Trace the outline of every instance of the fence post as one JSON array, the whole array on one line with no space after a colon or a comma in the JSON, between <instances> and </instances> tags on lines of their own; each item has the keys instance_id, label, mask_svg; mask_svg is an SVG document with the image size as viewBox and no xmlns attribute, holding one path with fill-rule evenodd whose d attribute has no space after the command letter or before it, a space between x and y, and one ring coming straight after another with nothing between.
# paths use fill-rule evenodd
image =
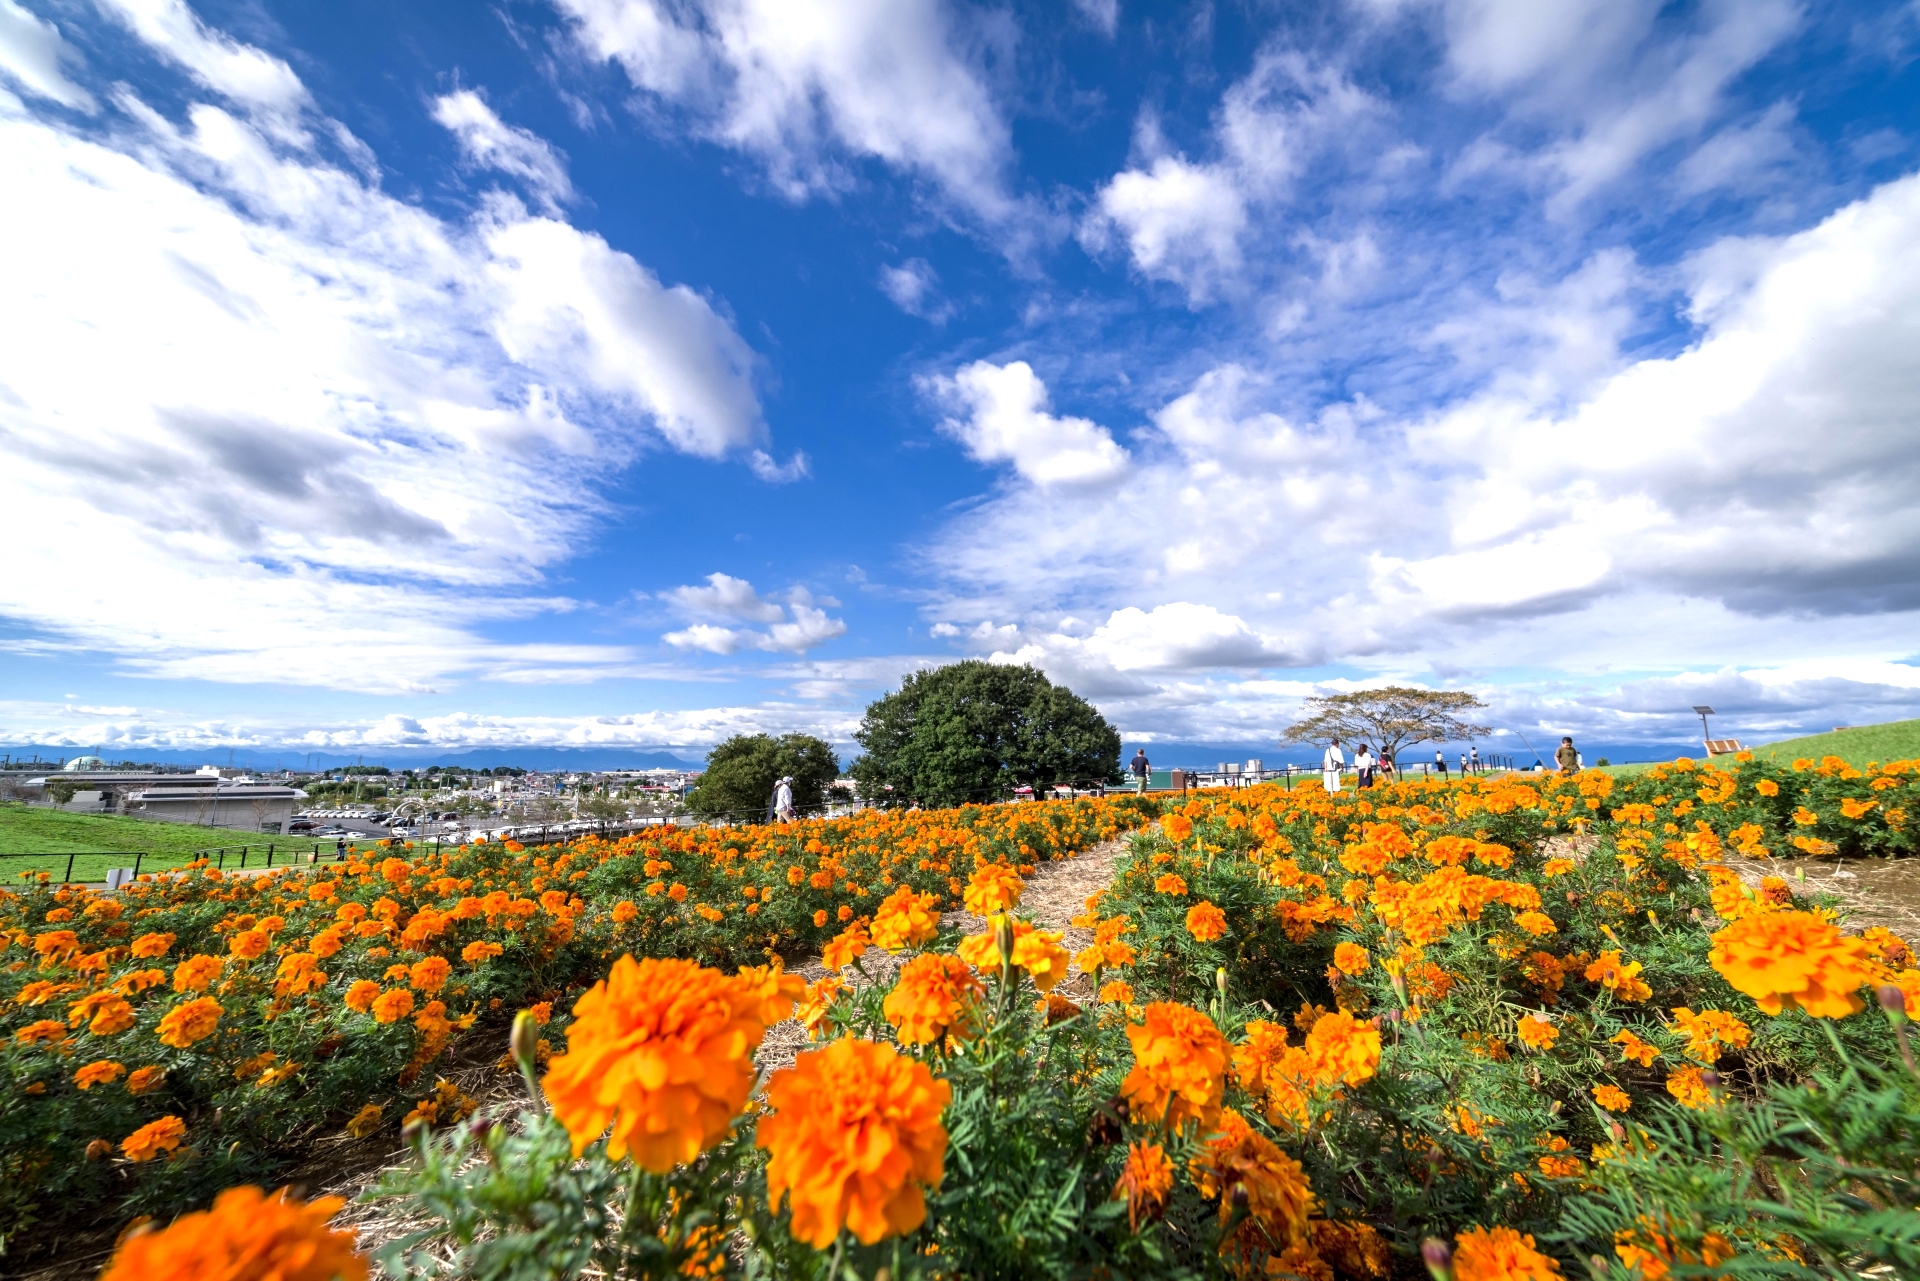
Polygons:
<instances>
[{"instance_id":1,"label":"fence post","mask_svg":"<svg viewBox=\"0 0 1920 1281\"><path fill-rule=\"evenodd\" d=\"M247 847L244 845L240 847L240 868L245 869L246 865Z\"/></svg>"},{"instance_id":2,"label":"fence post","mask_svg":"<svg viewBox=\"0 0 1920 1281\"><path fill-rule=\"evenodd\" d=\"M134 865L132 870L134 880L138 880L140 865L143 858L143 852L136 852Z\"/></svg>"},{"instance_id":3,"label":"fence post","mask_svg":"<svg viewBox=\"0 0 1920 1281\"><path fill-rule=\"evenodd\" d=\"M70 853L66 871L63 877L62 884L70 883L72 878L72 872L76 855L75 853Z\"/></svg>"}]
</instances>

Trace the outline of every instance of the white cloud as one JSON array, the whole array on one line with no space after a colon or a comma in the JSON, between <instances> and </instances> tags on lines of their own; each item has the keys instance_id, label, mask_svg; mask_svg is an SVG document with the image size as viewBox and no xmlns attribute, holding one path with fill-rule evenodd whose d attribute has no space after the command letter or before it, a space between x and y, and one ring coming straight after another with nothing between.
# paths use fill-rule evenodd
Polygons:
<instances>
[{"instance_id":1,"label":"white cloud","mask_svg":"<svg viewBox=\"0 0 1920 1281\"><path fill-rule=\"evenodd\" d=\"M1684 267L1699 336L1682 352L1635 360L1623 353L1641 271L1628 254L1603 252L1557 282L1509 279L1498 304L1433 336L1489 370L1519 351L1515 369L1429 417L1394 416L1360 398L1299 420L1259 408L1269 388L1243 366L1220 365L1160 409L1117 482L1095 494L1010 488L958 517L925 557L949 586L938 617L1013 619L1020 641L995 647L1014 654L1064 608L1141 609L1155 600L1188 602L1239 620L1296 664L1406 665L1410 655L1459 667L1603 668L1624 654L1658 667L1718 666L1730 652L1761 665L1846 656L1880 662L1911 657L1920 626L1920 424L1911 411L1920 398L1920 175L1891 183L1797 235L1719 241ZM1049 642L1049 654L1084 654L1087 648Z\"/></svg>"},{"instance_id":2,"label":"white cloud","mask_svg":"<svg viewBox=\"0 0 1920 1281\"><path fill-rule=\"evenodd\" d=\"M1051 415L1046 387L1024 360L1000 366L977 360L952 376L929 379L922 386L937 399L966 416L943 419L941 429L962 443L971 458L983 463L1010 462L1020 476L1040 486L1077 485L1109 481L1126 470L1128 452L1116 443L1107 429L1087 419Z\"/></svg>"},{"instance_id":3,"label":"white cloud","mask_svg":"<svg viewBox=\"0 0 1920 1281\"><path fill-rule=\"evenodd\" d=\"M0 0L0 75L31 95L88 112L97 109L93 96L63 73L62 63L78 63L78 53L63 40L55 23L42 21L11 0Z\"/></svg>"},{"instance_id":4,"label":"white cloud","mask_svg":"<svg viewBox=\"0 0 1920 1281\"><path fill-rule=\"evenodd\" d=\"M771 625L764 631L697 622L688 627L664 634L662 639L676 648L728 655L747 649L802 654L846 633L845 621L828 616L820 604L838 604L829 598L818 602L805 587L796 587L787 592L785 604L762 597L748 581L717 572L709 575L705 587L681 586L661 595L679 612L697 618L723 618Z\"/></svg>"},{"instance_id":5,"label":"white cloud","mask_svg":"<svg viewBox=\"0 0 1920 1281\"><path fill-rule=\"evenodd\" d=\"M1333 67L1315 63L1296 51L1277 47L1264 50L1247 76L1230 87L1223 96L1212 134L1218 158L1200 163L1168 152L1152 114L1144 116L1136 133L1136 161L1101 187L1080 230L1081 242L1100 253L1116 230L1125 242L1131 264L1141 275L1181 286L1194 306L1246 291L1243 245L1255 223L1255 211L1285 203L1296 179L1318 150L1333 144L1351 145L1359 124L1379 111L1378 104Z\"/></svg>"},{"instance_id":6,"label":"white cloud","mask_svg":"<svg viewBox=\"0 0 1920 1281\"><path fill-rule=\"evenodd\" d=\"M200 679L418 690L469 675L578 678L635 664L620 646L505 646L483 639L487 624L572 607L538 587L544 571L590 538L603 479L655 447L712 458L765 443L749 348L702 294L661 280L599 238L495 196L469 221L447 221L385 195L362 174L321 161L287 125L338 130L312 114L285 64L206 29L179 5L154 3L126 9L134 28L224 94L281 113L268 122L196 103L177 126L121 87L102 134L31 114L0 117L0 166L17 198L0 204L0 238L43 247L0 274L0 500L20 523L15 568L0 580L0 612L20 626L113 655L134 671ZM119 547L114 574L87 570L88 547ZM182 613L184 600L218 607Z\"/></svg>"},{"instance_id":7,"label":"white cloud","mask_svg":"<svg viewBox=\"0 0 1920 1281\"><path fill-rule=\"evenodd\" d=\"M617 62L642 93L687 111L707 139L761 157L774 185L793 198L844 188L853 180L847 162L873 160L934 182L955 204L987 222L1003 222L1017 210L1002 180L1011 151L1009 131L957 24L938 0L844 3L828 0L554 0L591 56Z\"/></svg>"},{"instance_id":8,"label":"white cloud","mask_svg":"<svg viewBox=\"0 0 1920 1281\"><path fill-rule=\"evenodd\" d=\"M525 129L504 124L478 91L465 89L434 99L433 118L454 134L468 163L477 167L493 169L520 180L547 214L557 216L559 208L575 198L564 157L549 143Z\"/></svg>"},{"instance_id":9,"label":"white cloud","mask_svg":"<svg viewBox=\"0 0 1920 1281\"><path fill-rule=\"evenodd\" d=\"M258 115L265 126L284 142L304 141L305 134L298 117L312 105L308 90L285 61L206 26L183 0L103 0L103 7L119 19L150 48L188 72L200 85L221 95L244 110Z\"/></svg>"},{"instance_id":10,"label":"white cloud","mask_svg":"<svg viewBox=\"0 0 1920 1281\"><path fill-rule=\"evenodd\" d=\"M680 586L662 595L675 606L693 615L717 615L753 622L768 623L781 621L785 616L780 604L761 598L749 581L717 572L709 575L705 587Z\"/></svg>"},{"instance_id":11,"label":"white cloud","mask_svg":"<svg viewBox=\"0 0 1920 1281\"><path fill-rule=\"evenodd\" d=\"M924 259L914 258L898 266L884 266L880 272L879 285L883 293L903 311L942 325L954 312L952 303L938 299L938 275Z\"/></svg>"},{"instance_id":12,"label":"white cloud","mask_svg":"<svg viewBox=\"0 0 1920 1281\"><path fill-rule=\"evenodd\" d=\"M1116 33L1119 16L1119 0L1073 0L1074 5L1084 18L1104 34L1110 37Z\"/></svg>"},{"instance_id":13,"label":"white cloud","mask_svg":"<svg viewBox=\"0 0 1920 1281\"><path fill-rule=\"evenodd\" d=\"M1536 134L1542 122L1560 132L1539 151L1481 150L1462 173L1502 167L1549 182L1556 190L1548 208L1564 216L1602 189L1626 177L1640 160L1663 147L1695 138L1723 112L1729 86L1796 31L1805 13L1796 0L1754 0L1750 3L1702 6L1678 31L1658 0L1571 0L1557 5L1522 0L1361 0L1378 11L1420 10L1438 15L1457 94L1499 99L1520 126L1517 136Z\"/></svg>"}]
</instances>

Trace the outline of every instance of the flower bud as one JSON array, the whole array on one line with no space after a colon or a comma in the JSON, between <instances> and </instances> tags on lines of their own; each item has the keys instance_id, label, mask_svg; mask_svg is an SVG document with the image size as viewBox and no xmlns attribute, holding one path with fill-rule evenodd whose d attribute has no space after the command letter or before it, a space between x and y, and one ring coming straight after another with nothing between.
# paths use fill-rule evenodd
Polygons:
<instances>
[{"instance_id":1,"label":"flower bud","mask_svg":"<svg viewBox=\"0 0 1920 1281\"><path fill-rule=\"evenodd\" d=\"M522 1072L530 1076L534 1071L536 1063L537 1044L539 1037L539 1025L532 1011L523 1009L516 1014L510 1036L510 1052Z\"/></svg>"},{"instance_id":2,"label":"flower bud","mask_svg":"<svg viewBox=\"0 0 1920 1281\"><path fill-rule=\"evenodd\" d=\"M401 1136L403 1143L410 1147L418 1145L423 1142L428 1132L429 1127L423 1119L415 1118L404 1126L401 1132Z\"/></svg>"},{"instance_id":3,"label":"flower bud","mask_svg":"<svg viewBox=\"0 0 1920 1281\"><path fill-rule=\"evenodd\" d=\"M1228 987L1228 972L1224 966L1216 967L1215 980L1215 986L1222 1000L1226 998Z\"/></svg>"},{"instance_id":4,"label":"flower bud","mask_svg":"<svg viewBox=\"0 0 1920 1281\"><path fill-rule=\"evenodd\" d=\"M1883 1010L1890 1014L1904 1015L1906 1000L1904 990L1893 984L1882 984L1875 988L1876 1000Z\"/></svg>"},{"instance_id":5,"label":"flower bud","mask_svg":"<svg viewBox=\"0 0 1920 1281\"><path fill-rule=\"evenodd\" d=\"M1452 1251L1446 1242L1437 1238L1428 1238L1422 1243L1421 1254L1433 1281L1452 1281L1453 1275Z\"/></svg>"},{"instance_id":6,"label":"flower bud","mask_svg":"<svg viewBox=\"0 0 1920 1281\"><path fill-rule=\"evenodd\" d=\"M85 1152L85 1159L90 1162L97 1162L110 1156L114 1149L114 1145L110 1140L96 1138L88 1143Z\"/></svg>"},{"instance_id":7,"label":"flower bud","mask_svg":"<svg viewBox=\"0 0 1920 1281\"><path fill-rule=\"evenodd\" d=\"M1722 1084L1723 1079L1719 1073L1711 1068L1701 1071L1700 1079L1702 1084L1709 1089L1718 1089Z\"/></svg>"}]
</instances>

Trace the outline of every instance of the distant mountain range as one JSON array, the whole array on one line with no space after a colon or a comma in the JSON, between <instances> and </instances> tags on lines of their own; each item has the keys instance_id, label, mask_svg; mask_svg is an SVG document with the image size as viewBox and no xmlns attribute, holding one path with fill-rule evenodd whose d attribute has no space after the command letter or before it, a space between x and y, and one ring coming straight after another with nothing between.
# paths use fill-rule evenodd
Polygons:
<instances>
[{"instance_id":1,"label":"distant mountain range","mask_svg":"<svg viewBox=\"0 0 1920 1281\"><path fill-rule=\"evenodd\" d=\"M522 748L476 749L453 752L412 749L374 750L346 754L269 748L184 751L123 750L104 744L98 754L110 765L126 760L141 764L196 767L210 764L257 770L287 768L299 770L335 769L356 764L385 765L395 770L436 765L480 769L504 766L542 772L561 772L627 769L700 769L704 763L703 756L683 757L668 752L605 748ZM21 758L64 761L94 753L91 748L27 744L0 746L0 754Z\"/></svg>"}]
</instances>

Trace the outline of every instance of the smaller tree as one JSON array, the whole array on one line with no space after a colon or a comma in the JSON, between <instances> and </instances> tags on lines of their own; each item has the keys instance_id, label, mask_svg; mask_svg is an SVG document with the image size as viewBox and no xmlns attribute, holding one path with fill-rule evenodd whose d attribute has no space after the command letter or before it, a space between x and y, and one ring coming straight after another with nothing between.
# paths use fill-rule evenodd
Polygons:
<instances>
[{"instance_id":1,"label":"smaller tree","mask_svg":"<svg viewBox=\"0 0 1920 1281\"><path fill-rule=\"evenodd\" d=\"M794 805L798 813L817 812L824 808L826 790L839 774L839 762L830 744L812 735L794 733L776 737L765 734L736 735L719 744L709 753L706 770L687 799L689 810L704 817L726 816L756 821L764 816L779 777L792 777Z\"/></svg>"},{"instance_id":2,"label":"smaller tree","mask_svg":"<svg viewBox=\"0 0 1920 1281\"><path fill-rule=\"evenodd\" d=\"M1393 686L1307 699L1303 706L1304 718L1284 731L1282 742L1326 742L1336 737L1348 742L1363 741L1375 745L1383 753L1397 761L1400 748L1421 742L1456 742L1481 737L1491 732L1490 727L1469 722L1463 714L1487 706L1478 697L1463 691L1439 691Z\"/></svg>"}]
</instances>

